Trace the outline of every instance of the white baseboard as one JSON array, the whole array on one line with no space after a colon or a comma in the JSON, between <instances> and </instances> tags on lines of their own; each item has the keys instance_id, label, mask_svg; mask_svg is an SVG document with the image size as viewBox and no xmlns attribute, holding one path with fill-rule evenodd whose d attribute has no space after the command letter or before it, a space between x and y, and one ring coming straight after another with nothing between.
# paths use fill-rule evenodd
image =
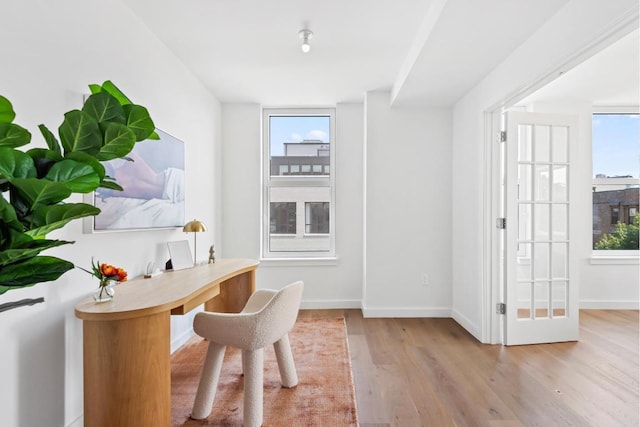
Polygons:
<instances>
[{"instance_id":1,"label":"white baseboard","mask_svg":"<svg viewBox=\"0 0 640 427\"><path fill-rule=\"evenodd\" d=\"M461 326L468 332L472 335L480 342L482 342L482 337L481 328L479 327L458 311L456 310L452 310L452 318Z\"/></svg>"},{"instance_id":2,"label":"white baseboard","mask_svg":"<svg viewBox=\"0 0 640 427\"><path fill-rule=\"evenodd\" d=\"M85 415L81 414L69 424L66 425L66 427L83 427L84 423L84 416Z\"/></svg>"},{"instance_id":3,"label":"white baseboard","mask_svg":"<svg viewBox=\"0 0 640 427\"><path fill-rule=\"evenodd\" d=\"M368 308L363 306L362 309L363 317L368 318L442 318L451 317L451 308Z\"/></svg>"},{"instance_id":4,"label":"white baseboard","mask_svg":"<svg viewBox=\"0 0 640 427\"><path fill-rule=\"evenodd\" d=\"M171 348L170 350L171 354L172 354L182 346L190 339L195 335L194 330L191 328L182 334L171 341Z\"/></svg>"},{"instance_id":5,"label":"white baseboard","mask_svg":"<svg viewBox=\"0 0 640 427\"><path fill-rule=\"evenodd\" d=\"M579 300L579 309L592 309L615 310L640 310L640 301L620 301L587 300Z\"/></svg>"},{"instance_id":6,"label":"white baseboard","mask_svg":"<svg viewBox=\"0 0 640 427\"><path fill-rule=\"evenodd\" d=\"M318 300L306 301L302 300L300 308L303 309L357 309L361 308L361 300Z\"/></svg>"}]
</instances>

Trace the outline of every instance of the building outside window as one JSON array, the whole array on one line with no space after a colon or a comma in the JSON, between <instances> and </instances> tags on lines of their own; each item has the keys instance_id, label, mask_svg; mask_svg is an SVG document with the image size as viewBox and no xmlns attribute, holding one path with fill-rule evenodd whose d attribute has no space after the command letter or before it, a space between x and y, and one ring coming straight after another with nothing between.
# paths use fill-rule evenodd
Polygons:
<instances>
[{"instance_id":1,"label":"building outside window","mask_svg":"<svg viewBox=\"0 0 640 427\"><path fill-rule=\"evenodd\" d=\"M639 177L640 141L640 122L638 113L593 113L593 181L592 185L593 215L593 250L638 250L638 225L636 220L639 203L640 181Z\"/></svg>"},{"instance_id":2,"label":"building outside window","mask_svg":"<svg viewBox=\"0 0 640 427\"><path fill-rule=\"evenodd\" d=\"M296 234L296 203L279 202L270 202L270 234Z\"/></svg>"},{"instance_id":3,"label":"building outside window","mask_svg":"<svg viewBox=\"0 0 640 427\"><path fill-rule=\"evenodd\" d=\"M305 233L310 234L328 234L330 229L329 222L330 218L329 209L329 203L325 202L307 202L305 205Z\"/></svg>"},{"instance_id":4,"label":"building outside window","mask_svg":"<svg viewBox=\"0 0 640 427\"><path fill-rule=\"evenodd\" d=\"M335 193L334 189L335 167L335 113L333 109L263 109L263 116L263 237L262 254L264 258L319 258L335 256Z\"/></svg>"}]
</instances>

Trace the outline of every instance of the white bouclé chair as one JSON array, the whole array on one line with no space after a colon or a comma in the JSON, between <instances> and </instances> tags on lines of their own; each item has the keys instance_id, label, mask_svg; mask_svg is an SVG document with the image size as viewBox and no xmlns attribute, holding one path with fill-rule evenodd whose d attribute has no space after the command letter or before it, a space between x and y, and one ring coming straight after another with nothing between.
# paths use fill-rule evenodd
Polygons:
<instances>
[{"instance_id":1,"label":"white boucl\u00e9 chair","mask_svg":"<svg viewBox=\"0 0 640 427\"><path fill-rule=\"evenodd\" d=\"M245 427L261 426L263 421L263 348L273 343L282 381L283 387L294 387L298 380L289 342L288 333L293 327L297 318L303 289L303 282L297 281L279 290L259 290L253 293L240 313L225 313L203 312L197 314L194 319L194 332L210 341L193 407L191 419L203 419L209 416L212 408L226 347L230 346L242 349L242 365L244 376L244 400L243 423Z\"/></svg>"}]
</instances>

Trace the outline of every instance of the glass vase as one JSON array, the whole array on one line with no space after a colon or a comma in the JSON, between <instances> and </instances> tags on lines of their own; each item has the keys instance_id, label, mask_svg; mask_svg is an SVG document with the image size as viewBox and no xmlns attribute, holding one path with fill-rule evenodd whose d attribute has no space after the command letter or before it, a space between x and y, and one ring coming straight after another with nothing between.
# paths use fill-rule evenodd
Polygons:
<instances>
[{"instance_id":1,"label":"glass vase","mask_svg":"<svg viewBox=\"0 0 640 427\"><path fill-rule=\"evenodd\" d=\"M101 281L98 289L93 296L93 299L97 302L104 302L112 300L114 296L115 291L114 286L114 281L109 280L105 281Z\"/></svg>"}]
</instances>

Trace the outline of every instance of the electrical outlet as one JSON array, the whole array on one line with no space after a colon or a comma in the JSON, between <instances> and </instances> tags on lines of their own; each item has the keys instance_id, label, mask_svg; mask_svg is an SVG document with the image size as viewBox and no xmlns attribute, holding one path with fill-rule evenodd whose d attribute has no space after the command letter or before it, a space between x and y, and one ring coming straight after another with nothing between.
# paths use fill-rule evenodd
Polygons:
<instances>
[{"instance_id":1,"label":"electrical outlet","mask_svg":"<svg viewBox=\"0 0 640 427\"><path fill-rule=\"evenodd\" d=\"M429 277L428 273L424 272L422 274L422 286L428 286L429 284Z\"/></svg>"}]
</instances>

